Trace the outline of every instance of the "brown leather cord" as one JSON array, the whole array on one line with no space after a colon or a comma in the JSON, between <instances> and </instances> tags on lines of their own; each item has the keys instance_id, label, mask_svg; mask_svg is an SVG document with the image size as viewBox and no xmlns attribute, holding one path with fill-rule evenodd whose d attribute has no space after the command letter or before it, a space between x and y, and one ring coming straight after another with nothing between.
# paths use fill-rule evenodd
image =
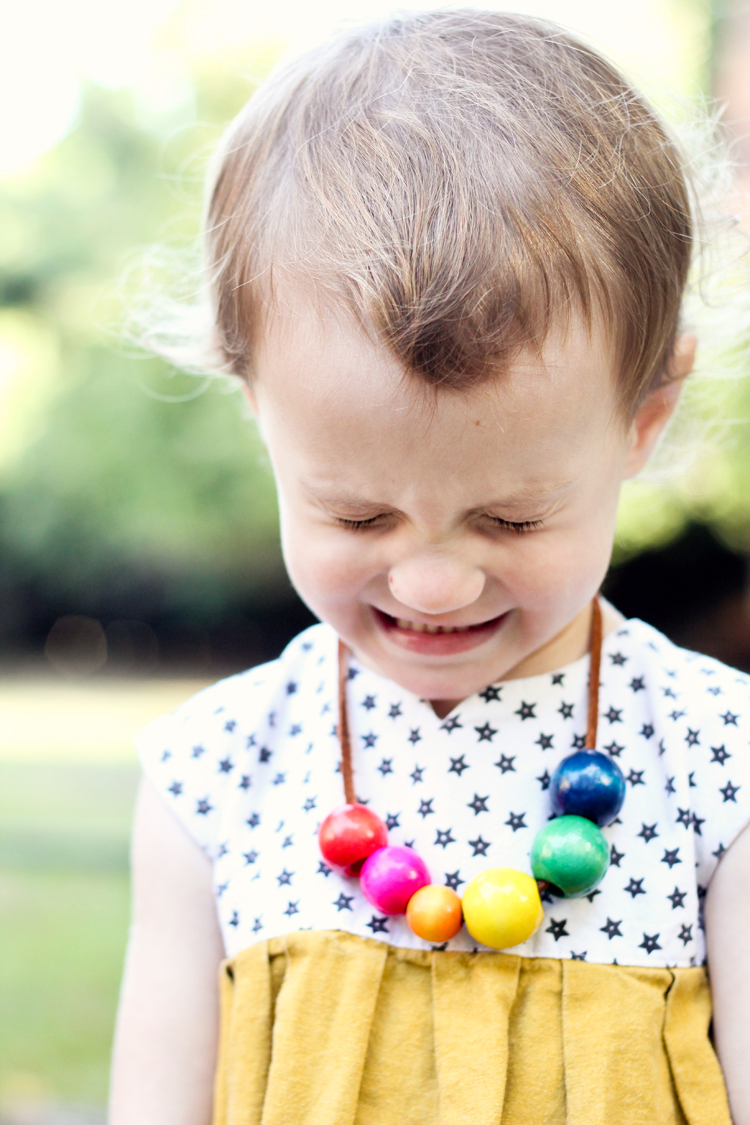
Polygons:
<instances>
[{"instance_id":1,"label":"brown leather cord","mask_svg":"<svg viewBox=\"0 0 750 1125\"><path fill-rule=\"evenodd\" d=\"M348 679L348 650L344 642L339 638L338 649L339 683L339 707L338 734L341 750L341 769L346 804L357 804L354 786L351 750L346 701L346 687Z\"/></svg>"},{"instance_id":2,"label":"brown leather cord","mask_svg":"<svg viewBox=\"0 0 750 1125\"><path fill-rule=\"evenodd\" d=\"M346 702L346 688L348 680L348 647L339 638L338 651L339 675L338 683L339 697L338 735L341 751L341 768L346 804L357 804L354 786L351 747ZM592 602L592 614L590 648L591 653L589 683L587 727L585 745L586 749L596 749L600 670L602 639L602 616L598 595Z\"/></svg>"},{"instance_id":3,"label":"brown leather cord","mask_svg":"<svg viewBox=\"0 0 750 1125\"><path fill-rule=\"evenodd\" d=\"M590 644L590 663L587 726L585 749L596 749L597 739L601 655L603 627L600 602L598 595L593 599Z\"/></svg>"}]
</instances>

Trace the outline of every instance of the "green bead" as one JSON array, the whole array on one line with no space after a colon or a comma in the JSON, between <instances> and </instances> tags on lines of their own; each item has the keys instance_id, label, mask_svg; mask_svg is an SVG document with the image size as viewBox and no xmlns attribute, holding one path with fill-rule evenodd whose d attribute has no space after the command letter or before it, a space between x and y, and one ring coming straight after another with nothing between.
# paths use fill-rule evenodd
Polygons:
<instances>
[{"instance_id":1,"label":"green bead","mask_svg":"<svg viewBox=\"0 0 750 1125\"><path fill-rule=\"evenodd\" d=\"M564 815L549 822L538 833L533 843L530 856L532 870L535 878L549 882L559 889L566 898L580 897L590 892L602 880L609 866L609 847L600 829L592 821L573 815Z\"/></svg>"}]
</instances>

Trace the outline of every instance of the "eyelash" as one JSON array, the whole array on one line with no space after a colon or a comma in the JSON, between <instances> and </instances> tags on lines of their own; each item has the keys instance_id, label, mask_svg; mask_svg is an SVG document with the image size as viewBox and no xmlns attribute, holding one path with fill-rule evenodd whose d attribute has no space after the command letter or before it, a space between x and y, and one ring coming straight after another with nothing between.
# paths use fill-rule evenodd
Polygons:
<instances>
[{"instance_id":1,"label":"eyelash","mask_svg":"<svg viewBox=\"0 0 750 1125\"><path fill-rule=\"evenodd\" d=\"M538 520L515 522L508 521L498 517L488 517L494 526L520 534L535 530L543 526L543 521ZM366 530L379 522L384 517L376 516L369 519L359 521L340 518L337 521L339 525L350 530L357 531Z\"/></svg>"}]
</instances>

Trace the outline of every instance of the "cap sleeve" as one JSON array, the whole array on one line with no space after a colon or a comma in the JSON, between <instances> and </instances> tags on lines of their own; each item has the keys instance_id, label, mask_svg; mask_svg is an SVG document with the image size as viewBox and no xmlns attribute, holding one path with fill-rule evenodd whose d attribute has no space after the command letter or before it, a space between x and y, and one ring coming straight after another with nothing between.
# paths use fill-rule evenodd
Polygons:
<instances>
[{"instance_id":1,"label":"cap sleeve","mask_svg":"<svg viewBox=\"0 0 750 1125\"><path fill-rule=\"evenodd\" d=\"M220 842L222 815L229 791L235 789L248 769L248 746L252 744L253 730L273 688L275 668L277 661L218 683L200 692L172 712L157 719L136 736L135 745L144 774L164 798L192 837L212 859L216 859Z\"/></svg>"}]
</instances>

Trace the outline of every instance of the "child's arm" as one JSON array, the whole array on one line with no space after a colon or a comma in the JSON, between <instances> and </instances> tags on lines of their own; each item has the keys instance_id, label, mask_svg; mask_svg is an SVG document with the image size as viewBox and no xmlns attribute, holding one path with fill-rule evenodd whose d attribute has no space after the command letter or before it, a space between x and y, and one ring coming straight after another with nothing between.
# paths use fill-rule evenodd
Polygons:
<instances>
[{"instance_id":1,"label":"child's arm","mask_svg":"<svg viewBox=\"0 0 750 1125\"><path fill-rule=\"evenodd\" d=\"M750 969L750 826L739 835L721 860L710 883L706 904L706 927L709 964L714 1010L714 1032L716 1048L725 1075L734 1125L750 1125Z\"/></svg>"},{"instance_id":2,"label":"child's arm","mask_svg":"<svg viewBox=\"0 0 750 1125\"><path fill-rule=\"evenodd\" d=\"M133 919L116 1029L109 1125L209 1125L218 1027L218 966L224 954L212 890L210 861L186 832L148 781L143 781L137 805L132 849Z\"/></svg>"}]
</instances>

